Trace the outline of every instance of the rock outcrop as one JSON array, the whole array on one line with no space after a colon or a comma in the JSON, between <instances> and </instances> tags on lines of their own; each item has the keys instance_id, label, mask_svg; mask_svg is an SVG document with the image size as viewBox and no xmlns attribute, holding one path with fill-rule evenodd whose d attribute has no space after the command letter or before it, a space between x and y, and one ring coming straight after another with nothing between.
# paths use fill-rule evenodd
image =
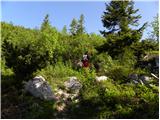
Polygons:
<instances>
[{"instance_id":1,"label":"rock outcrop","mask_svg":"<svg viewBox=\"0 0 160 120\"><path fill-rule=\"evenodd\" d=\"M43 100L54 100L55 98L55 97L49 85L42 76L38 76L34 77L31 81L30 79L26 84L25 82L25 90L30 93L34 96Z\"/></svg>"},{"instance_id":2,"label":"rock outcrop","mask_svg":"<svg viewBox=\"0 0 160 120\"><path fill-rule=\"evenodd\" d=\"M75 93L79 92L79 91L82 87L82 85L78 80L76 77L69 77L69 80L64 83L65 88L68 90L72 92L77 92Z\"/></svg>"},{"instance_id":3,"label":"rock outcrop","mask_svg":"<svg viewBox=\"0 0 160 120\"><path fill-rule=\"evenodd\" d=\"M59 112L67 110L66 109L66 107L73 103L75 103L79 102L79 92L82 87L82 84L78 81L77 77L69 77L69 81L68 79L65 83L64 81L64 89L58 88L59 89L55 89L55 94L57 99L57 103L56 101L57 104L56 107Z\"/></svg>"},{"instance_id":4,"label":"rock outcrop","mask_svg":"<svg viewBox=\"0 0 160 120\"><path fill-rule=\"evenodd\" d=\"M146 84L144 85L148 85L151 79L152 78L145 75L131 74L128 76L129 80L131 80L131 82L135 83L133 84L138 84L139 83L143 85Z\"/></svg>"}]
</instances>

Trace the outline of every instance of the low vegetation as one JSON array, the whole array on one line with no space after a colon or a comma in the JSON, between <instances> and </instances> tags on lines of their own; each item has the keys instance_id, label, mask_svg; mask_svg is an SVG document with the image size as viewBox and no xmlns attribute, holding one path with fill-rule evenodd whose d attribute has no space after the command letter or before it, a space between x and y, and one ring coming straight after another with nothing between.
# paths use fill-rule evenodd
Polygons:
<instances>
[{"instance_id":1,"label":"low vegetation","mask_svg":"<svg viewBox=\"0 0 160 120\"><path fill-rule=\"evenodd\" d=\"M127 22L123 14L112 14L113 9L124 12L123 9L127 9L131 12L126 13L129 18L131 14L136 13L132 6L133 2L126 1L122 2L112 0L106 10L111 12L104 13L102 21L108 31L101 31L103 36L94 33L90 34L86 33L83 25L85 16L81 15L79 20L73 19L70 27L70 31L68 32L65 26L62 31L58 31L55 27L51 26L49 20L49 15L46 15L40 29L29 29L11 24L1 22L2 33L1 34L1 77L2 99L1 97L2 118L97 118L101 118L105 119L110 118L143 118L147 119L151 118L158 119L159 109L159 92L158 81L152 78L151 82L152 86L137 84L135 84L127 78L131 74L145 75L150 76L151 72L158 76L158 73L154 71L152 67L143 67L139 64L144 64L143 58L148 54L155 54L159 53L158 42L159 41L146 39L147 40L141 40L142 34L146 24L137 30L133 30L128 26L138 20L139 16L135 17ZM31 79L37 75L41 75L47 80L53 91L58 88L63 86L64 82L69 79L67 77L75 76L79 79L83 86L80 92L80 97L79 102L74 102L68 106L66 111L57 112L55 101L44 101L34 97L24 91L24 82ZM90 56L90 68L84 68L77 65L77 63L82 60L82 55L86 52L88 52ZM108 77L107 81L96 82L95 77L103 75ZM120 24L118 29L115 28L111 21L119 22ZM123 19L117 20L117 15L122 16ZM118 6L118 9L113 7Z\"/></svg>"}]
</instances>

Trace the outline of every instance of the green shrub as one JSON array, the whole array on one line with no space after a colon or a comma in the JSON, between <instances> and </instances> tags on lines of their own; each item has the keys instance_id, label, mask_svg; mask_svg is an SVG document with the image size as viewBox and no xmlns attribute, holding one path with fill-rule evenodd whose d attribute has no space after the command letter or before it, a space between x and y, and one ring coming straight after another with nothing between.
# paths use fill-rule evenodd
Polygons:
<instances>
[{"instance_id":1,"label":"green shrub","mask_svg":"<svg viewBox=\"0 0 160 120\"><path fill-rule=\"evenodd\" d=\"M58 36L58 32L54 28L50 28L49 32L43 31L45 32L42 32L38 30L34 30L26 29L22 27L18 26L14 26L10 25L3 23L5 24L2 24L3 29L2 36L2 58L6 60L6 64L8 67L12 67L14 72L17 77L17 78L22 79L29 77L30 77L31 74L38 69L44 68L46 66L53 60L53 53L57 43Z\"/></svg>"},{"instance_id":2,"label":"green shrub","mask_svg":"<svg viewBox=\"0 0 160 120\"><path fill-rule=\"evenodd\" d=\"M112 60L112 59L109 55L105 53L102 53L98 55L97 54L94 60L94 64L98 66L98 72L100 75L104 75L106 73L104 72L108 72L106 71L113 67L116 63L116 61Z\"/></svg>"},{"instance_id":3,"label":"green shrub","mask_svg":"<svg viewBox=\"0 0 160 120\"><path fill-rule=\"evenodd\" d=\"M123 82L121 83L126 82L127 79L129 74L130 74L130 72L134 71L134 66L136 61L134 56L132 52L130 53L127 52L130 50L126 49L126 52L119 57L119 59L115 60L117 59L113 60L108 54L104 53L102 53L97 56L95 61L98 63L99 63L100 69L98 72L100 75L106 75L112 79L116 81Z\"/></svg>"},{"instance_id":4,"label":"green shrub","mask_svg":"<svg viewBox=\"0 0 160 120\"><path fill-rule=\"evenodd\" d=\"M65 81L68 79L70 78L68 77L75 76L79 78L81 78L81 76L79 72L72 69L71 66L65 65L63 64L65 63L59 62L57 64L53 66L54 65L50 65L40 70L37 70L39 71L33 73L33 76L40 75L44 77L52 86L54 88L58 86L58 85L62 85L64 82Z\"/></svg>"},{"instance_id":5,"label":"green shrub","mask_svg":"<svg viewBox=\"0 0 160 120\"><path fill-rule=\"evenodd\" d=\"M159 44L149 41L144 41L138 42L140 35L133 31L126 34L122 33L111 34L104 38L99 35L93 34L80 34L72 36L66 33L61 33L49 24L41 30L31 29L27 29L23 27L5 23L2 23L2 58L1 62L2 84L2 93L4 100L8 102L7 104L11 105L12 101L11 100L7 101L6 98L13 98L13 90L14 92L15 103L19 105L18 102L20 100L27 103L25 112L23 115L24 118L55 118L54 113L58 113L55 110L55 105L53 101L50 102L42 101L22 93L22 89L19 89L14 86L19 82L22 83L22 80L29 80L29 78L39 75L43 76L49 83L53 89L60 86L63 86L64 82L72 76L76 76L83 86L80 92L80 103L74 103L68 106L68 110L64 116L68 118L120 118L158 118L158 106L159 102L158 99L159 95L158 86L155 85L151 87L131 84L126 84L128 77L128 75L132 73L149 75L150 72L145 69L136 66L137 61L141 61L145 54L154 50L158 51L157 45ZM91 57L90 61L92 68L81 68L75 71L76 61L81 61L82 55L87 51ZM102 82L96 82L95 76L106 75L108 79ZM5 96L9 90L11 95L5 98ZM158 52L150 52L156 54ZM59 116L57 117L62 118L63 116ZM12 82L17 80L18 82Z\"/></svg>"},{"instance_id":6,"label":"green shrub","mask_svg":"<svg viewBox=\"0 0 160 120\"><path fill-rule=\"evenodd\" d=\"M151 89L141 85L137 86L130 84L132 85L119 84L111 79L107 79L109 80L99 83L95 83L95 81L93 81L89 84L85 85L84 86L81 92L81 100L78 108L74 108L72 105L73 110L71 115L75 117L72 118L99 118L103 119L116 118L129 118L127 119L136 118L148 118L152 117L157 118L158 114L157 109L158 111L158 107L155 105L158 105L158 93L154 92L155 91ZM85 114L86 111L89 114ZM144 108L148 108L147 110ZM139 113L140 111L141 115Z\"/></svg>"},{"instance_id":7,"label":"green shrub","mask_svg":"<svg viewBox=\"0 0 160 120\"><path fill-rule=\"evenodd\" d=\"M107 76L113 79L118 82L123 83L123 82L127 82L127 79L130 72L131 71L127 69L129 68L125 68L124 66L115 66L111 68L110 67L110 71L109 69L107 73L106 71Z\"/></svg>"},{"instance_id":8,"label":"green shrub","mask_svg":"<svg viewBox=\"0 0 160 120\"><path fill-rule=\"evenodd\" d=\"M123 52L118 58L119 64L124 66L125 67L129 69L129 67L132 71L134 69L136 62L137 62L136 57L134 54L134 52L131 48L127 48L127 46L124 50L124 54Z\"/></svg>"},{"instance_id":9,"label":"green shrub","mask_svg":"<svg viewBox=\"0 0 160 120\"><path fill-rule=\"evenodd\" d=\"M3 45L3 51L5 56L6 64L8 67L12 67L14 72L18 79L19 78L25 78L31 75L35 70L45 67L48 63L49 58L48 55L48 51L44 51L43 55L41 55L37 54L37 50L36 50L30 45L27 46L22 48L19 46L17 46L13 47L13 44L6 41Z\"/></svg>"},{"instance_id":10,"label":"green shrub","mask_svg":"<svg viewBox=\"0 0 160 120\"><path fill-rule=\"evenodd\" d=\"M15 86L15 75L12 68L8 68L5 64L5 60L1 59L1 86L2 94L5 94L3 92L7 90L9 88L13 88L11 87Z\"/></svg>"},{"instance_id":11,"label":"green shrub","mask_svg":"<svg viewBox=\"0 0 160 120\"><path fill-rule=\"evenodd\" d=\"M12 69L7 67L5 64L5 60L2 60L1 58L1 73L2 79L3 81L3 76L9 76L14 75L14 73Z\"/></svg>"}]
</instances>

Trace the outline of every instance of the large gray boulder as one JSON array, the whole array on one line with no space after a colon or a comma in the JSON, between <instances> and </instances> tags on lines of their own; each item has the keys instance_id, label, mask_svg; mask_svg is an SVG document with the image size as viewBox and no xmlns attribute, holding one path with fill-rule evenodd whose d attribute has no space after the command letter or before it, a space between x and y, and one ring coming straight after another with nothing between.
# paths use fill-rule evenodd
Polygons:
<instances>
[{"instance_id":1,"label":"large gray boulder","mask_svg":"<svg viewBox=\"0 0 160 120\"><path fill-rule=\"evenodd\" d=\"M76 77L69 77L69 80L64 83L64 85L66 89L71 91L72 92L79 92L79 91L82 87L82 85L78 80Z\"/></svg>"},{"instance_id":2,"label":"large gray boulder","mask_svg":"<svg viewBox=\"0 0 160 120\"><path fill-rule=\"evenodd\" d=\"M42 76L38 76L34 77L31 81L30 79L25 85L25 90L32 94L34 96L39 98L43 100L51 100L55 99L55 97L49 85Z\"/></svg>"}]
</instances>

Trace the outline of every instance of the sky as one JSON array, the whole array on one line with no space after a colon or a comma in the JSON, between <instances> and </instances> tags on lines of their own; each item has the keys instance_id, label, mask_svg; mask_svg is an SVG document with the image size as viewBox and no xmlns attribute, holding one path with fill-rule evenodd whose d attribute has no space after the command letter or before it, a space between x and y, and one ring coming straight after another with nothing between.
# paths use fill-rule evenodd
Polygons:
<instances>
[{"instance_id":1,"label":"sky","mask_svg":"<svg viewBox=\"0 0 160 120\"><path fill-rule=\"evenodd\" d=\"M68 30L71 22L73 18L79 19L80 15L83 14L85 18L85 23L84 25L86 29L87 33L94 33L92 32L99 34L99 30L103 30L105 29L101 21L101 15L102 17L104 10L105 12L105 3L104 1L76 1L78 2L70 1L22 1L5 1L3 0L1 3L1 13L2 11L1 21L6 21L4 22L12 23L15 25L19 25L23 26L27 28L39 28L46 14L49 14L49 18L52 26L56 27L58 30L62 30L62 29L66 24ZM135 1L135 9L139 9L138 15L139 13L142 17L139 21L140 25L138 26L140 27L146 22L151 22L158 12L159 6L158 0L152 0L148 1ZM143 38L147 38L147 34L152 29L148 27L145 31L143 37ZM109 3L109 1L105 1L108 3Z\"/></svg>"}]
</instances>

